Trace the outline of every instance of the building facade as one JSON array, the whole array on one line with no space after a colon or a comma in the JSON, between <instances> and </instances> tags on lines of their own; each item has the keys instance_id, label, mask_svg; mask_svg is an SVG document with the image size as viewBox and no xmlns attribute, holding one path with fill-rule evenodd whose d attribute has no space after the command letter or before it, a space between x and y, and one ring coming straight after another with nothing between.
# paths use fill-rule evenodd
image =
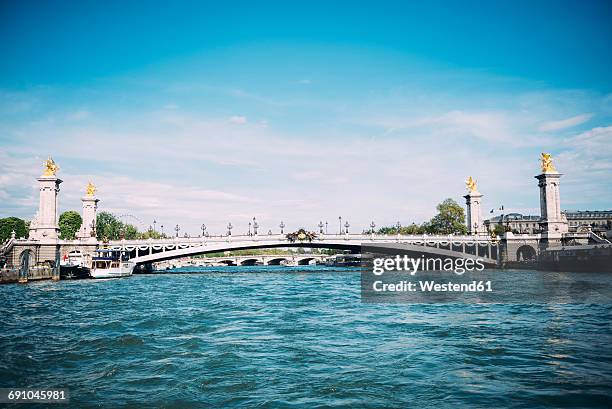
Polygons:
<instances>
[{"instance_id":1,"label":"building facade","mask_svg":"<svg viewBox=\"0 0 612 409\"><path fill-rule=\"evenodd\" d=\"M592 231L596 233L603 233L612 230L612 210L593 211L587 210L585 211L564 211L563 213L567 219L570 232ZM502 216L503 218L503 225L506 230L521 234L536 234L541 232L540 221L540 216L528 215L523 215L519 213L510 213L505 215L493 217L483 222L489 232L493 232L497 226L502 224Z\"/></svg>"}]
</instances>

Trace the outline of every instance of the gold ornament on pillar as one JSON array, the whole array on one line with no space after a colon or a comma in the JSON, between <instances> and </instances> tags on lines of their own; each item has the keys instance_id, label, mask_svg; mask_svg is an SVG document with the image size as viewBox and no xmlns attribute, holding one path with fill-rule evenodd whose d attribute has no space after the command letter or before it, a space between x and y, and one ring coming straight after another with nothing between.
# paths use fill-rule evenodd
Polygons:
<instances>
[{"instance_id":1,"label":"gold ornament on pillar","mask_svg":"<svg viewBox=\"0 0 612 409\"><path fill-rule=\"evenodd\" d=\"M97 189L93 183L91 182L90 181L86 187L86 195L89 197L93 197Z\"/></svg>"},{"instance_id":2,"label":"gold ornament on pillar","mask_svg":"<svg viewBox=\"0 0 612 409\"><path fill-rule=\"evenodd\" d=\"M556 173L556 169L554 167L552 158L551 154L545 153L541 153L541 169L543 173Z\"/></svg>"},{"instance_id":3,"label":"gold ornament on pillar","mask_svg":"<svg viewBox=\"0 0 612 409\"><path fill-rule=\"evenodd\" d=\"M48 177L52 177L56 175L56 172L60 169L59 167L49 155L48 159L42 164L46 167L45 168L43 175L44 176Z\"/></svg>"},{"instance_id":4,"label":"gold ornament on pillar","mask_svg":"<svg viewBox=\"0 0 612 409\"><path fill-rule=\"evenodd\" d=\"M466 187L468 191L468 193L476 192L477 190L477 185L475 180L470 176L469 176L465 183L466 183Z\"/></svg>"}]
</instances>

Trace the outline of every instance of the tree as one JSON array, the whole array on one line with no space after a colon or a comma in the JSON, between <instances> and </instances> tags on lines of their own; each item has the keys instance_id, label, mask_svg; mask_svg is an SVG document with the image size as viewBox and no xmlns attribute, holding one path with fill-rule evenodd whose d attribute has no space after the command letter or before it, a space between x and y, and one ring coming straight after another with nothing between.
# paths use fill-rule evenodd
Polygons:
<instances>
[{"instance_id":1,"label":"tree","mask_svg":"<svg viewBox=\"0 0 612 409\"><path fill-rule=\"evenodd\" d=\"M76 238L76 233L80 228L82 224L82 217L78 212L71 210L61 213L59 218L60 238L67 240L72 240Z\"/></svg>"},{"instance_id":2,"label":"tree","mask_svg":"<svg viewBox=\"0 0 612 409\"><path fill-rule=\"evenodd\" d=\"M0 243L4 243L8 239L10 238L13 231L15 231L15 235L17 238L28 237L28 230L27 225L25 221L19 218L15 217L8 217L0 219Z\"/></svg>"},{"instance_id":3,"label":"tree","mask_svg":"<svg viewBox=\"0 0 612 409\"><path fill-rule=\"evenodd\" d=\"M467 227L465 224L465 213L463 208L456 202L452 199L448 198L437 206L438 214L435 216L426 224L425 229L429 234L467 234Z\"/></svg>"},{"instance_id":4,"label":"tree","mask_svg":"<svg viewBox=\"0 0 612 409\"><path fill-rule=\"evenodd\" d=\"M119 240L122 232L123 223L119 220L112 214L108 212L101 212L97 215L96 228L96 233L98 240Z\"/></svg>"}]
</instances>

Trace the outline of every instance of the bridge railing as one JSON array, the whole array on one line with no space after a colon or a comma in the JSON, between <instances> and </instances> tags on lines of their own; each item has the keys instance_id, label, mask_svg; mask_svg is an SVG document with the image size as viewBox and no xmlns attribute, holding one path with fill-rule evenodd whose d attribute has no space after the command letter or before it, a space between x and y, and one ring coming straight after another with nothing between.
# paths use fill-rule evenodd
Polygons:
<instances>
[{"instance_id":1,"label":"bridge railing","mask_svg":"<svg viewBox=\"0 0 612 409\"><path fill-rule=\"evenodd\" d=\"M242 235L198 237L182 237L167 239L123 240L110 241L102 244L112 248L125 248L129 250L137 249L144 250L151 248L157 250L211 245L229 243L239 243L258 244L273 243L277 245L279 242L288 244L303 243L306 248L309 242L305 241L292 242L284 235L277 234L275 235ZM311 242L320 244L326 242L337 244L349 241L363 244L380 242L384 243L395 242L422 245L466 245L470 246L475 244L495 246L499 243L487 236L449 235L389 235L367 234L338 234L328 235L320 234Z\"/></svg>"}]
</instances>

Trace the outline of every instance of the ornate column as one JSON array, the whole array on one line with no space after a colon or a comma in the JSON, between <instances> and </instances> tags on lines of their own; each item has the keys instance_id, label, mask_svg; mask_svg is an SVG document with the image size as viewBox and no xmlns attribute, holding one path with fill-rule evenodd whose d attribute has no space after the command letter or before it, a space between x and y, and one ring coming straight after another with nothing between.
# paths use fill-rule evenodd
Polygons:
<instances>
[{"instance_id":1,"label":"ornate column","mask_svg":"<svg viewBox=\"0 0 612 409\"><path fill-rule=\"evenodd\" d=\"M541 160L541 165L542 173L536 176L540 190L540 199L541 215L540 226L542 233L551 237L555 236L560 238L562 234L568 232L568 225L567 218L561 213L559 187L560 178L562 175L553 167L551 154L542 153Z\"/></svg>"},{"instance_id":2,"label":"ornate column","mask_svg":"<svg viewBox=\"0 0 612 409\"><path fill-rule=\"evenodd\" d=\"M81 240L96 240L97 205L98 206L99 199L95 196L96 188L90 181L86 188L86 195L81 198L83 207L82 216L83 221L80 229L77 233L77 238Z\"/></svg>"},{"instance_id":3,"label":"ornate column","mask_svg":"<svg viewBox=\"0 0 612 409\"><path fill-rule=\"evenodd\" d=\"M477 190L476 182L470 175L466 182L466 186L469 193L463 197L466 199L467 211L467 225L469 234L474 235L486 234L486 229L482 222L481 211L481 199L483 195Z\"/></svg>"},{"instance_id":4,"label":"ornate column","mask_svg":"<svg viewBox=\"0 0 612 409\"><path fill-rule=\"evenodd\" d=\"M30 239L37 240L57 240L59 237L58 214L58 194L60 190L59 186L63 181L55 176L59 168L50 156L45 163L45 170L42 176L37 179L39 182L39 209L37 214L30 226Z\"/></svg>"}]
</instances>

